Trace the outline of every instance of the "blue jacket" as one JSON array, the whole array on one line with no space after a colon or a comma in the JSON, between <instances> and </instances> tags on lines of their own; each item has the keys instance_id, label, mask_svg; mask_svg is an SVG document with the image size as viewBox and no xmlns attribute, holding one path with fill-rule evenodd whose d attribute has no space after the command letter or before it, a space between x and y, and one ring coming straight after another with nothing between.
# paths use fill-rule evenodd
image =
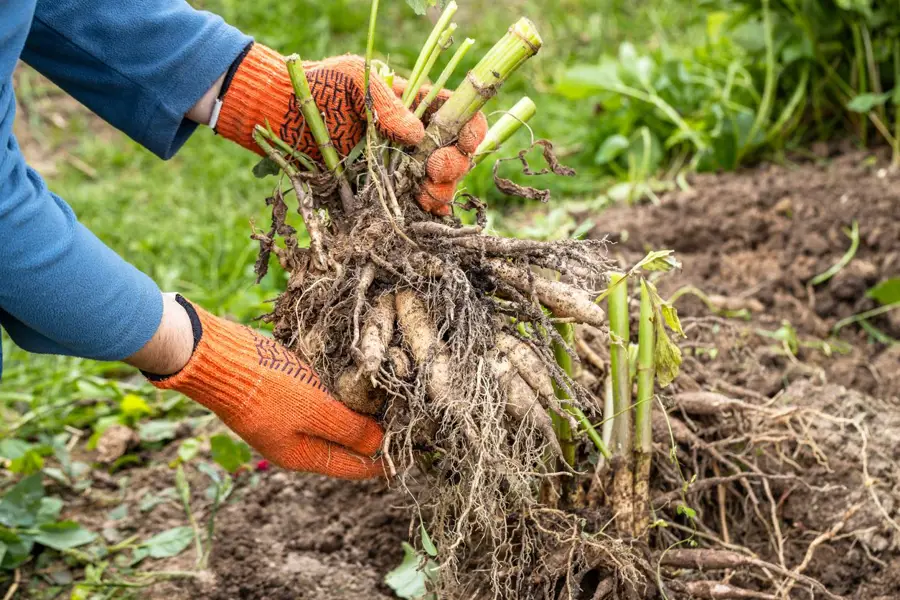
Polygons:
<instances>
[{"instance_id":1,"label":"blue jacket","mask_svg":"<svg viewBox=\"0 0 900 600\"><path fill-rule=\"evenodd\" d=\"M159 325L162 309L161 293L153 281L114 253L80 223L65 201L48 190L40 175L26 165L12 130L15 108L12 73L19 58L41 72L98 115L165 160L172 157L197 127L183 117L252 40L214 15L193 9L183 0L0 0L0 324L20 347L31 352L74 355L103 360L118 360L133 354L149 340Z\"/></svg>"}]
</instances>

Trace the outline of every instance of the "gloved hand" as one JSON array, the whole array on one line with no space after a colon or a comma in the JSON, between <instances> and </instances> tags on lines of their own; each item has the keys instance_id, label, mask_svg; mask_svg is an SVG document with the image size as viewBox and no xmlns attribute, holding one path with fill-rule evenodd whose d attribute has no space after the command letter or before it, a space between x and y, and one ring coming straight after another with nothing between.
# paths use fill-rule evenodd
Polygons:
<instances>
[{"instance_id":1,"label":"gloved hand","mask_svg":"<svg viewBox=\"0 0 900 600\"><path fill-rule=\"evenodd\" d=\"M294 94L283 56L256 42L225 83L221 109L215 127L216 132L257 153L262 153L252 138L253 126L268 123L282 139L317 161L322 158L311 132L305 123ZM358 56L346 55L303 64L315 102L323 114L333 143L340 156L345 157L364 136L366 122L364 79L364 59ZM455 145L439 149L430 156L426 165L427 178L418 200L423 209L438 215L448 215L457 185L472 166L471 156L487 133L487 120L480 113L463 128ZM392 91L378 76L370 80L374 124L379 133L392 142L404 146L416 146L424 137L424 124L404 107L400 98L408 82L396 77ZM429 107L424 117L426 121L451 94L444 89ZM427 88L419 91L417 102L427 93Z\"/></svg>"},{"instance_id":2,"label":"gloved hand","mask_svg":"<svg viewBox=\"0 0 900 600\"><path fill-rule=\"evenodd\" d=\"M383 433L376 421L352 411L330 396L314 372L278 342L260 335L249 328L211 315L178 295L177 300L189 315L194 335L194 352L182 370L167 377L147 376L157 388L176 390L214 411L227 426L270 461L287 469L313 472L346 479L363 479L384 475L382 461L372 459L381 446Z\"/></svg>"}]
</instances>

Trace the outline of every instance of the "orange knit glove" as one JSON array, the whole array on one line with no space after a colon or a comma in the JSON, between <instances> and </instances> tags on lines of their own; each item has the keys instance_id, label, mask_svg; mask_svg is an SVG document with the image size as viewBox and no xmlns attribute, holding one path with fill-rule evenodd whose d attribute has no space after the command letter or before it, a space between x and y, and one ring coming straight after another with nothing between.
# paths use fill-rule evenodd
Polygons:
<instances>
[{"instance_id":1,"label":"orange knit glove","mask_svg":"<svg viewBox=\"0 0 900 600\"><path fill-rule=\"evenodd\" d=\"M251 329L211 315L178 296L177 300L188 312L194 331L194 353L182 371L167 377L147 376L157 388L177 390L215 412L227 426L270 461L287 469L313 472L346 479L365 479L385 474L382 462L371 458L381 447L383 432L375 421L352 411L330 396L314 372L279 343L256 333Z\"/></svg>"},{"instance_id":2,"label":"orange knit glove","mask_svg":"<svg viewBox=\"0 0 900 600\"><path fill-rule=\"evenodd\" d=\"M222 104L215 126L217 133L257 153L263 154L251 137L255 124L264 125L267 121L280 138L317 161L321 161L321 155L310 130L306 127L282 55L256 42L227 79ZM341 157L346 157L364 135L366 123L364 79L364 58L357 56L345 55L314 62L305 62L304 67L315 102L322 113L334 146ZM427 178L418 200L423 209L439 215L448 215L457 185L472 166L471 156L487 133L487 120L481 112L462 129L457 144L436 150L425 164ZM399 101L407 82L397 77L392 91L379 77L372 77L370 85L376 130L395 144L415 146L424 138L424 124ZM451 92L443 91L428 108L425 120L441 106ZM420 90L418 101L428 90Z\"/></svg>"}]
</instances>

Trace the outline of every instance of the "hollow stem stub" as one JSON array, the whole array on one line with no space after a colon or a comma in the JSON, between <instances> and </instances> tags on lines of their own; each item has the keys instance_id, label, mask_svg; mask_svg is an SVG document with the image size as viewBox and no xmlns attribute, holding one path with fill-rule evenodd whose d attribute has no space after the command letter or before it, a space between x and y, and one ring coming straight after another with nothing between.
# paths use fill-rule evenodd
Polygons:
<instances>
[{"instance_id":1,"label":"hollow stem stub","mask_svg":"<svg viewBox=\"0 0 900 600\"><path fill-rule=\"evenodd\" d=\"M494 152L536 114L536 106L530 97L524 96L492 126L487 133L485 138L476 150L474 157L475 165L479 164L492 153Z\"/></svg>"},{"instance_id":2,"label":"hollow stem stub","mask_svg":"<svg viewBox=\"0 0 900 600\"><path fill-rule=\"evenodd\" d=\"M522 18L510 28L506 35L495 45L467 75L465 79L432 118L423 141L417 148L414 157L421 162L435 150L453 141L457 136L462 126L472 118L497 91L510 75L527 60L538 52L542 44L542 40L533 23L526 18Z\"/></svg>"}]
</instances>

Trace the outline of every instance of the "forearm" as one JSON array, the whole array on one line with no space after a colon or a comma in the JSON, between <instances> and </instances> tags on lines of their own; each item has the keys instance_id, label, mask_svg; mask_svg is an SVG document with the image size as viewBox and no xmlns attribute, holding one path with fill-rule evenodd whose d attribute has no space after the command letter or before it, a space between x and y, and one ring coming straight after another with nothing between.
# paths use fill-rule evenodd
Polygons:
<instances>
[{"instance_id":1,"label":"forearm","mask_svg":"<svg viewBox=\"0 0 900 600\"><path fill-rule=\"evenodd\" d=\"M161 293L155 283L112 251L78 222L70 208L58 197L50 193L38 174L28 170L14 138L0 139L0 299L0 308L13 339L27 350L67 354L106 360L120 360L133 354L147 343L159 326L162 309Z\"/></svg>"}]
</instances>

